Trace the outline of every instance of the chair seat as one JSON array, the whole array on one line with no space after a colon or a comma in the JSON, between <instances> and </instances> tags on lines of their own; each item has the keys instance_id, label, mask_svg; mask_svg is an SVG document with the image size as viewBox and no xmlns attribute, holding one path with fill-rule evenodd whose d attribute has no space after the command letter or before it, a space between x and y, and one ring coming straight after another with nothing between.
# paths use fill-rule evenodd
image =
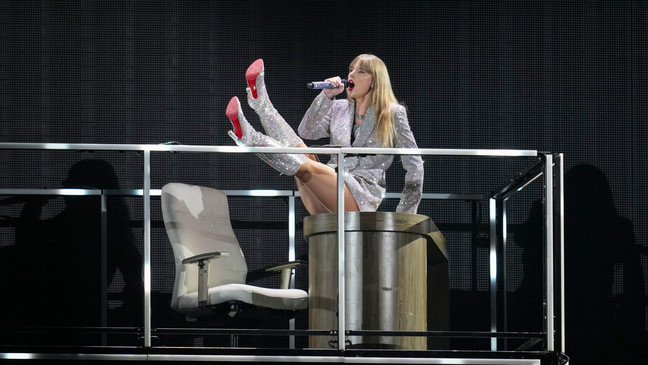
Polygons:
<instances>
[{"instance_id":1,"label":"chair seat","mask_svg":"<svg viewBox=\"0 0 648 365\"><path fill-rule=\"evenodd\" d=\"M305 291L298 289L274 289L258 287L244 284L228 284L215 287L209 288L208 295L208 305L215 305L226 302L236 301L273 309L286 310L299 310L308 308L308 295ZM198 296L197 292L193 292L180 297L178 302L179 310L184 311L190 311L198 307Z\"/></svg>"}]
</instances>

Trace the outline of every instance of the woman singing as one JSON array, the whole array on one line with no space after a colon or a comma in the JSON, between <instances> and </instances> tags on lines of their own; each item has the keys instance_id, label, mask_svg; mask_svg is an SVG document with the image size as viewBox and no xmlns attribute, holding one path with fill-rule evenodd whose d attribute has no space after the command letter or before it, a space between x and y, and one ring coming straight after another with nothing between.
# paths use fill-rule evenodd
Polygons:
<instances>
[{"instance_id":1,"label":"woman singing","mask_svg":"<svg viewBox=\"0 0 648 365\"><path fill-rule=\"evenodd\" d=\"M391 87L389 75L383 61L374 55L361 54L351 62L348 75L347 99L336 100L332 99L345 90L340 77L326 79L338 88L324 89L315 99L303 118L298 130L300 136L307 139L330 138L330 144L348 147L379 147L418 148L409 125L405 108L397 102ZM235 129L228 133L240 146L307 147L302 140L272 106L265 87L263 61L259 58L246 71L248 103L259 116L267 135L257 132L246 120L242 112L238 98L232 97L225 112ZM310 215L337 211L337 156L333 155L327 164L319 163L314 155L298 154L257 154L261 159L280 172L294 177L303 202ZM385 173L393 161L393 155L374 155L370 156L345 156L345 211L376 211L382 200L386 189ZM421 200L424 171L422 157L415 155L401 155L401 160L406 172L403 192L397 212L415 213Z\"/></svg>"}]
</instances>

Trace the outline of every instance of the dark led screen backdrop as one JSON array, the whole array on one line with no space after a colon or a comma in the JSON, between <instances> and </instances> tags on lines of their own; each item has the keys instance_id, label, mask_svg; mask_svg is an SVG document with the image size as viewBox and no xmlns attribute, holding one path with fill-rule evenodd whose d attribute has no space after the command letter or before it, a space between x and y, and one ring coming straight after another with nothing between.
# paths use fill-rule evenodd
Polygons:
<instances>
[{"instance_id":1,"label":"dark led screen backdrop","mask_svg":"<svg viewBox=\"0 0 648 365\"><path fill-rule=\"evenodd\" d=\"M397 99L406 106L410 123L420 148L519 149L564 153L566 165L566 284L567 352L577 364L604 359L610 363L643 363L647 329L646 272L648 264L647 112L648 2L638 1L91 1L0 1L0 141L9 142L161 144L172 141L188 145L235 145L226 133L231 127L224 111L231 96L238 96L250 123L260 128L258 118L245 102L245 70L257 57L265 60L267 89L276 108L295 129L318 91L306 89L305 83L347 73L349 62L360 53L374 53L386 62ZM96 326L102 317L111 326L142 326L142 202L138 197L109 197L106 308L101 308L98 217L99 200L87 196L83 202L57 197L4 197L0 197L0 243L3 293L2 326ZM473 236L471 223L487 224L489 194L509 182L513 175L532 163L534 159L426 156L424 193L484 194L474 216L470 201L423 200L418 213L430 216L446 235L449 249L451 302L450 330L490 331L488 284L488 245ZM143 156L133 152L0 150L0 188L59 188L67 183L109 189L141 189ZM541 183L535 182L509 202L508 283L510 330L542 331L542 251L539 246ZM253 155L194 153L157 153L152 155L152 188L158 189L167 182L182 182L224 189L262 189L295 190L293 179L276 172ZM277 286L279 278L262 275L262 268L287 259L288 202L282 198L230 198L233 223L257 285ZM159 200L152 200L153 327L195 327L169 308L175 265L161 219ZM160 337L161 345L218 345L219 338ZM388 173L388 192L401 192L404 172L397 158ZM308 248L301 235L305 208L297 201L297 257L306 259ZM10 258L27 244L37 258L33 267ZM452 341L454 348L489 349L489 339ZM40 302L24 299L36 290L51 297L44 312ZM111 334L109 344L132 345L137 339ZM307 273L297 273L297 287L308 289ZM386 200L379 210L394 211L398 200ZM11 339L25 343L45 341L37 336ZM297 316L297 328L307 328L307 314ZM106 339L85 336L78 344L92 344ZM286 324L280 320L262 325L279 329ZM307 141L308 145L325 145L327 140ZM267 346L284 346L280 338ZM66 244L49 245L54 238Z\"/></svg>"}]
</instances>

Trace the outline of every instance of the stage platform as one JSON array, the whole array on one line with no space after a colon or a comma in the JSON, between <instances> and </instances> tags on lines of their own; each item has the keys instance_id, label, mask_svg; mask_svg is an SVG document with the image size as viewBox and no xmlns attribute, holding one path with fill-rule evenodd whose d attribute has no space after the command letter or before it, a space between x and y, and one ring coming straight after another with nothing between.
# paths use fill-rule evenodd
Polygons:
<instances>
[{"instance_id":1,"label":"stage platform","mask_svg":"<svg viewBox=\"0 0 648 365\"><path fill-rule=\"evenodd\" d=\"M90 347L0 348L0 363L41 364L55 364L92 361L98 363L106 363L117 364L122 363L143 362L165 364L173 364L197 362L204 362L240 364L255 363L278 364L293 363L316 364L341 364L345 363L362 364L462 364L489 365L500 364L543 365L564 364L566 359L563 355L553 352L497 351L404 351L382 350L312 350L306 349L288 350L240 348L170 348Z\"/></svg>"},{"instance_id":2,"label":"stage platform","mask_svg":"<svg viewBox=\"0 0 648 365\"><path fill-rule=\"evenodd\" d=\"M474 330L466 346L431 346L424 350L362 349L346 346L348 337L364 335L346 327L347 311L340 311L336 329L340 334L332 349L311 349L312 345L273 347L278 335L264 334L261 341L252 344L235 341L227 345L190 338L172 339L163 336L185 335L176 331L161 331L180 326L179 332L198 331L176 314L171 315L169 306L172 289L172 262L166 254L170 249L159 217L158 186L163 184L150 172L152 164L161 162L156 156L165 153L305 153L304 148L205 146L0 143L0 150L41 150L92 151L108 155L130 151L138 154L137 170L142 171L141 184L133 183L130 189L44 189L8 187L0 190L0 195L15 197L30 196L89 196L107 202L118 198L129 199L140 218L127 222L130 231L137 232L137 249L141 248L142 294L131 307L127 307L124 287L110 293L107 277L108 259L107 218L112 212L103 212L100 274L104 276L99 294L89 296L100 305L76 307L74 314L88 315L93 321L74 323L57 320L69 317L40 303L36 305L25 300L10 302L15 309L0 326L0 362L64 364L88 361L110 363L141 361L169 364L197 362L232 363L281 363L332 364L343 363L378 364L564 364L566 357L560 353L564 348L562 237L563 221L558 208L562 206L562 154L543 153L531 150L491 150L308 148L309 153L338 156L340 162L348 154L414 154L472 159L488 157L520 159L514 169L524 168L495 193L446 194L426 193L422 199L470 201L466 215L472 221L457 232L469 240L471 267L470 287L453 292L455 326L441 328L459 331ZM537 292L542 308L536 316L538 326L522 329L543 331L512 336L507 323L507 315L506 270L506 250L506 202L517 192L536 180L542 183L537 195L541 195L545 214L541 223L546 232L540 243L544 251L542 287ZM298 196L294 191L256 190L229 190L226 195L240 197L279 197L287 203L285 224L288 240L285 256L290 260L297 258L298 219L295 213ZM99 326L110 329L97 340L97 334L83 334L78 341L70 341L46 328L44 332L29 333L31 326ZM337 235L337 267L345 267L345 235ZM344 270L337 270L338 303L345 303L346 292L340 283L345 283ZM525 343L530 338L540 341L511 352L508 341ZM487 210L488 223L475 220L481 210ZM304 319L297 318L295 329L310 328ZM346 224L341 218L336 230L344 232ZM138 326L125 332L115 325ZM323 334L293 333L289 336L310 336ZM432 337L440 335L427 333L409 336ZM101 313L88 313L91 308L99 308ZM287 328L284 323L270 328ZM483 202L488 209L476 209ZM343 168L338 177L344 182ZM476 270L479 261L485 269ZM117 308L128 308L122 312L112 310ZM387 200L400 197L387 195ZM457 337L455 332L445 337Z\"/></svg>"}]
</instances>

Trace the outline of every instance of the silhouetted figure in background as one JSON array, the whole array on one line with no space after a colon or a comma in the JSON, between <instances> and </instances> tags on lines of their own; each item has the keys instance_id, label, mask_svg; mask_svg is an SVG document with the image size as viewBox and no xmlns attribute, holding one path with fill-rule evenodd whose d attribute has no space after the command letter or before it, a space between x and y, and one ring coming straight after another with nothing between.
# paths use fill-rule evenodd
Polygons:
<instances>
[{"instance_id":1,"label":"silhouetted figure in background","mask_svg":"<svg viewBox=\"0 0 648 365\"><path fill-rule=\"evenodd\" d=\"M566 353L571 359L571 364L644 364L646 352L645 312L646 298L639 248L636 244L632 222L620 216L615 208L612 194L606 177L597 167L583 163L570 169L565 175L565 251ZM541 201L533 203L528 219L515 234L516 243L524 250L522 257L524 277L519 289L511 295L511 330L524 330L529 331L544 330L542 323L544 290L543 207Z\"/></svg>"},{"instance_id":2,"label":"silhouetted figure in background","mask_svg":"<svg viewBox=\"0 0 648 365\"><path fill-rule=\"evenodd\" d=\"M10 280L16 295L11 297L10 307L15 311L2 313L4 323L19 326L95 327L101 325L101 201L99 196L64 196L66 207L57 215L42 221L41 216L44 207L52 197L26 197L20 216L16 221L16 245L4 251L15 257L15 262L10 264L16 269ZM129 225L129 211L121 197L107 197L107 287L115 276L117 269L121 272L125 285L123 292L124 304L110 315L115 325L141 325L140 313L142 292L141 255L134 244ZM105 160L81 160L70 168L67 179L61 184L66 188L107 189L119 189L119 183L113 167ZM95 344L97 337L82 335L61 341L76 341L80 344ZM64 337L53 335L44 339L49 343L57 343ZM5 256L3 263L11 259Z\"/></svg>"},{"instance_id":3,"label":"silhouetted figure in background","mask_svg":"<svg viewBox=\"0 0 648 365\"><path fill-rule=\"evenodd\" d=\"M644 279L632 222L620 216L615 208L612 194L606 177L599 169L591 165L583 164L574 167L567 172L565 179L565 251L566 347L573 364L596 364L645 363L639 353L645 352L645 300Z\"/></svg>"}]
</instances>

